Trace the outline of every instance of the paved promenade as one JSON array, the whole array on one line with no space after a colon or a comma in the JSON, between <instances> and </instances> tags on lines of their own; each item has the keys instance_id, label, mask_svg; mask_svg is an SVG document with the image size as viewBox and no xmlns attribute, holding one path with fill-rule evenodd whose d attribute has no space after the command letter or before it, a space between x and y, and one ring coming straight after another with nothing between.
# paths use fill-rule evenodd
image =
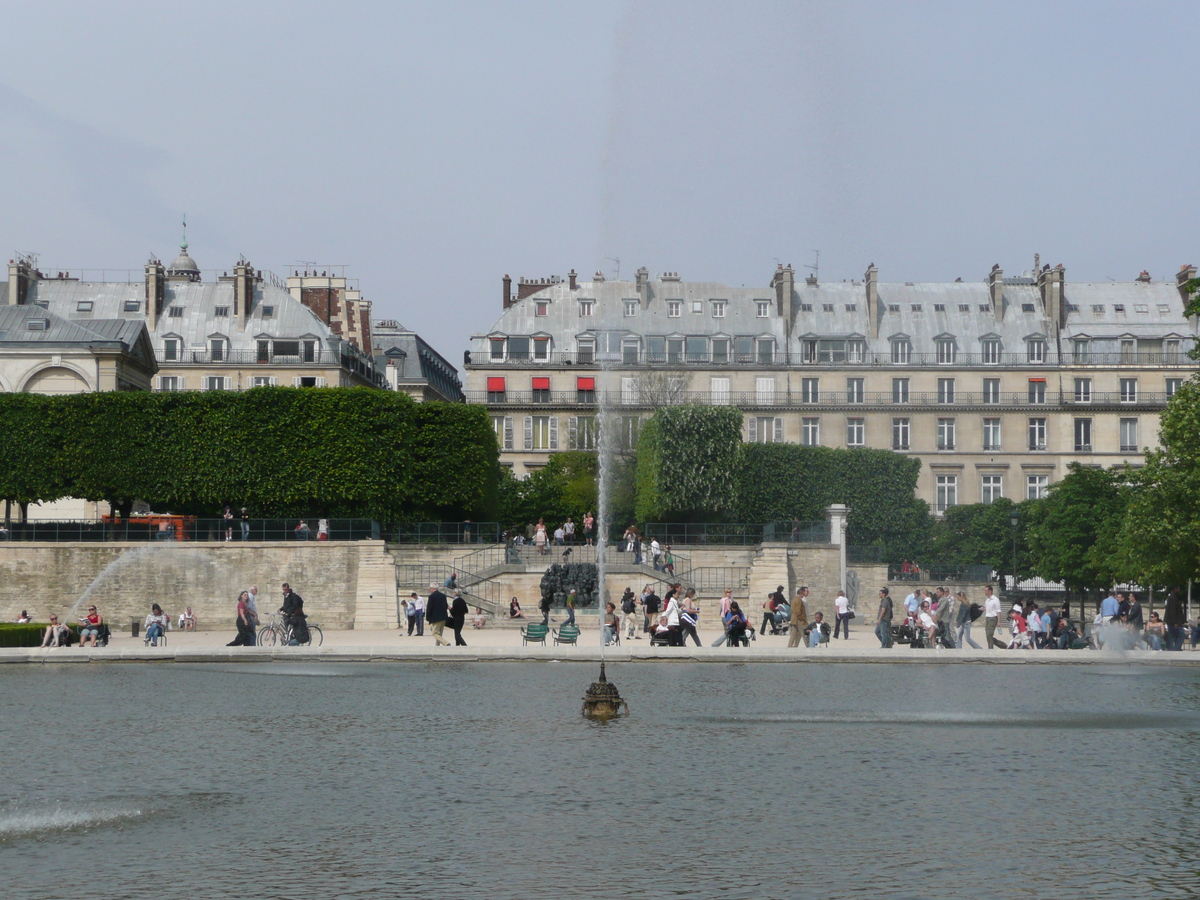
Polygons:
<instances>
[{"instance_id":1,"label":"paved promenade","mask_svg":"<svg viewBox=\"0 0 1200 900\"><path fill-rule=\"evenodd\" d=\"M320 648L284 647L226 647L235 631L169 632L167 647L150 648L127 633L115 637L106 648L0 648L0 663L43 663L137 661L213 662L295 660L340 662L384 661L597 661L602 654L595 629L583 630L578 646L554 646L551 636L544 646L522 646L520 632L514 628L466 628L463 633L468 647L436 647L428 628L423 638L392 630L326 631ZM623 641L620 646L605 648L605 658L612 661L665 662L675 661L791 663L796 662L1034 664L1108 664L1124 661L1150 665L1200 666L1200 651L1166 652L1136 651L1125 653L1089 650L1053 651L911 649L903 644L883 651L869 626L857 629L848 640L838 640L818 649L788 648L785 636L761 636L747 648L709 647L720 632L702 632L703 647L650 647L648 638Z\"/></svg>"}]
</instances>

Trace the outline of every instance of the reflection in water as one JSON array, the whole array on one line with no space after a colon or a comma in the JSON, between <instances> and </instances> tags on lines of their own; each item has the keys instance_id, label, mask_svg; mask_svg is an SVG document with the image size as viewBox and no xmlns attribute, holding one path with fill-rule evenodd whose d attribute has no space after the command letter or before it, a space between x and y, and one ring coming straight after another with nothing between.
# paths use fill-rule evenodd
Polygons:
<instances>
[{"instance_id":1,"label":"reflection in water","mask_svg":"<svg viewBox=\"0 0 1200 900\"><path fill-rule=\"evenodd\" d=\"M1130 898L1197 895L1195 842L1177 839L1194 831L1200 748L1200 679L1190 672L1156 669L1132 682L1096 676L1088 667L807 666L686 664L608 666L635 714L603 725L580 719L578 684L593 676L592 664L386 664L44 666L12 669L0 698L0 744L15 775L0 782L0 865L4 900L81 900L144 895L160 900L226 900L230 897L482 897L492 900L587 898L962 897ZM87 872L88 878L47 878L48 871Z\"/></svg>"}]
</instances>

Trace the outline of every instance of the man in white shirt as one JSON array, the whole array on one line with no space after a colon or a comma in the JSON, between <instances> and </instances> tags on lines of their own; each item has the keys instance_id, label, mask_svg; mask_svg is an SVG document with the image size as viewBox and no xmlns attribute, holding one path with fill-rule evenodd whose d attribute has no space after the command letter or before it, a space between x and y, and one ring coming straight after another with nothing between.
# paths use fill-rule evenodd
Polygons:
<instances>
[{"instance_id":1,"label":"man in white shirt","mask_svg":"<svg viewBox=\"0 0 1200 900\"><path fill-rule=\"evenodd\" d=\"M995 647L1001 649L1007 649L1007 644L994 636L998 624L1001 607L1000 600L994 594L992 585L986 585L984 589L985 597L984 609L985 625L985 647L990 648Z\"/></svg>"},{"instance_id":2,"label":"man in white shirt","mask_svg":"<svg viewBox=\"0 0 1200 900\"><path fill-rule=\"evenodd\" d=\"M650 546L651 557L653 566L656 571L661 569L661 547L657 539L652 539Z\"/></svg>"},{"instance_id":3,"label":"man in white shirt","mask_svg":"<svg viewBox=\"0 0 1200 900\"><path fill-rule=\"evenodd\" d=\"M671 646L682 646L682 642L680 628L680 607L675 593L671 593L667 605L664 617L670 635L669 642Z\"/></svg>"},{"instance_id":4,"label":"man in white shirt","mask_svg":"<svg viewBox=\"0 0 1200 900\"><path fill-rule=\"evenodd\" d=\"M248 598L246 605L252 616L252 623L257 627L260 623L260 619L257 610L258 589L256 585L251 585L248 591Z\"/></svg>"},{"instance_id":5,"label":"man in white shirt","mask_svg":"<svg viewBox=\"0 0 1200 900\"><path fill-rule=\"evenodd\" d=\"M416 610L415 614L416 628L416 632L417 636L424 636L425 614L426 598L414 592L412 599L415 605Z\"/></svg>"},{"instance_id":6,"label":"man in white shirt","mask_svg":"<svg viewBox=\"0 0 1200 900\"><path fill-rule=\"evenodd\" d=\"M920 591L915 589L904 599L904 605L909 617L915 619L920 603Z\"/></svg>"}]
</instances>

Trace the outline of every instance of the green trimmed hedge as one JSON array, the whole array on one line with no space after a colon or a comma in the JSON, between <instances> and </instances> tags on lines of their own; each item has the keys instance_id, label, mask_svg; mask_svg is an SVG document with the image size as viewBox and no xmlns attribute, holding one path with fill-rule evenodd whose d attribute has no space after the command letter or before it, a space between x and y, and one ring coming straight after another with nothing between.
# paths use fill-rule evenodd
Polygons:
<instances>
[{"instance_id":1,"label":"green trimmed hedge","mask_svg":"<svg viewBox=\"0 0 1200 900\"><path fill-rule=\"evenodd\" d=\"M499 482L498 447L484 407L440 403L418 404L403 394L366 388L273 388L238 392L112 392L60 396L0 394L0 497L19 502L49 501L68 496L113 503L125 515L134 500L144 500L157 510L196 515L212 514L227 503L250 508L257 515L284 516L321 514L331 518L494 520Z\"/></svg>"},{"instance_id":2,"label":"green trimmed hedge","mask_svg":"<svg viewBox=\"0 0 1200 900\"><path fill-rule=\"evenodd\" d=\"M705 521L727 514L737 503L737 474L741 442L742 414L735 408L694 405L663 407L641 429L638 442L636 480L636 515L640 521Z\"/></svg>"},{"instance_id":3,"label":"green trimmed hedge","mask_svg":"<svg viewBox=\"0 0 1200 900\"><path fill-rule=\"evenodd\" d=\"M20 624L12 623L0 623L0 647L39 647L43 640L49 622ZM79 636L79 626L75 624L67 624L74 636L73 641L78 644Z\"/></svg>"}]
</instances>

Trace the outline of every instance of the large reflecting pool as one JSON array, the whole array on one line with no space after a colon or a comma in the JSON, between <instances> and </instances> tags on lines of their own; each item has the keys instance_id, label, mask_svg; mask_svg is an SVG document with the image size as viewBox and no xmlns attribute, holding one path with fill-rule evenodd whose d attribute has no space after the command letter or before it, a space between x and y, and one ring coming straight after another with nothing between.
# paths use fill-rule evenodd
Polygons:
<instances>
[{"instance_id":1,"label":"large reflecting pool","mask_svg":"<svg viewBox=\"0 0 1200 900\"><path fill-rule=\"evenodd\" d=\"M0 739L7 775L0 789L0 890L5 898L342 898L395 896L517 898L602 897L1123 898L1200 896L1200 671L1126 667L643 664L614 666L608 673L631 705L633 716L603 726L579 718L580 701L596 666L563 663L465 664L78 665L4 667Z\"/></svg>"}]
</instances>

